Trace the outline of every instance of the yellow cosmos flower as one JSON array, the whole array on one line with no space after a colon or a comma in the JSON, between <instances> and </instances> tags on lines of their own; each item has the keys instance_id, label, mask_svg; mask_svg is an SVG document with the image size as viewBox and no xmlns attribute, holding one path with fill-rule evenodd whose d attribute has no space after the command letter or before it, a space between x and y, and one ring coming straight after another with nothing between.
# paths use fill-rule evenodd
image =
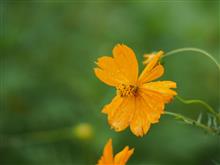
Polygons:
<instances>
[{"instance_id":1,"label":"yellow cosmos flower","mask_svg":"<svg viewBox=\"0 0 220 165\"><path fill-rule=\"evenodd\" d=\"M113 52L113 57L105 56L98 59L97 63L96 63L98 67L94 69L96 76L102 81L108 85L115 87L117 92L111 103L107 105L103 108L102 112L108 115L108 121L112 128L116 131L121 131L125 129L129 126L132 132L137 136L142 136L147 133L149 129L151 124L157 123L160 117L164 110L164 105L172 100L173 96L177 93L169 88L176 88L176 83L172 81L164 81L150 82L162 76L164 72L164 67L158 62L163 53L162 50L156 53L139 76L138 75L138 63L135 54L132 49L123 44L119 44L114 47Z\"/></svg>"},{"instance_id":2,"label":"yellow cosmos flower","mask_svg":"<svg viewBox=\"0 0 220 165\"><path fill-rule=\"evenodd\" d=\"M125 165L130 156L133 154L134 150L135 149L130 149L130 151L128 146L127 146L120 152L115 155L115 157L113 157L112 138L111 140L110 138L104 148L103 155L98 162L98 164L96 165Z\"/></svg>"}]
</instances>

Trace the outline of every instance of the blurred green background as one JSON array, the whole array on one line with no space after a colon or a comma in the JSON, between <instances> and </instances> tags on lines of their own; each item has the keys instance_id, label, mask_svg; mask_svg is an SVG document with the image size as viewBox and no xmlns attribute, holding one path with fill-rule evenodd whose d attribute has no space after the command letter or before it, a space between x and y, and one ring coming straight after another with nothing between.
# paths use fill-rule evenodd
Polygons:
<instances>
[{"instance_id":1,"label":"blurred green background","mask_svg":"<svg viewBox=\"0 0 220 165\"><path fill-rule=\"evenodd\" d=\"M112 137L115 152L119 151L126 145L134 147L136 151L127 164L135 165L208 165L220 163L220 141L219 137L208 134L197 128L187 125L168 116L162 116L160 122L152 126L148 134L142 138L135 137L129 130L117 133L110 129L107 123L106 116L100 112L103 106L111 100L115 93L115 89L108 87L97 79L93 73L94 61L102 55L111 55L113 46L118 43L123 43L133 48L137 55L140 65L144 54L163 49L166 52L177 48L188 47L196 47L201 48L209 52L220 62L219 55L220 34L219 1L204 1L182 2L178 1L171 3L164 1L81 1L58 1L0 1L1 21L1 39L0 44L1 48L0 59L1 98L0 125L0 164L49 165L68 165L73 164L80 165L95 164L100 157L104 146L110 136ZM186 52L164 59L166 74L161 78L177 82L179 95L185 98L199 98L205 100L215 109L219 109L220 99L220 78L217 68L211 60L196 53ZM176 99L166 107L167 110L187 115L193 118L197 118L198 114L206 111L199 105L184 105Z\"/></svg>"}]
</instances>

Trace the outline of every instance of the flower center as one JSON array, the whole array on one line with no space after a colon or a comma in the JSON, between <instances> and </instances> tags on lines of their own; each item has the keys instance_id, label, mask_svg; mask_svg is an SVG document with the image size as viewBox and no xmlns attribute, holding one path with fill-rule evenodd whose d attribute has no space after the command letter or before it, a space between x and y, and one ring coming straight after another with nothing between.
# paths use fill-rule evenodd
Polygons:
<instances>
[{"instance_id":1,"label":"flower center","mask_svg":"<svg viewBox=\"0 0 220 165\"><path fill-rule=\"evenodd\" d=\"M117 91L117 94L121 96L122 97L131 96L135 96L135 95L137 91L138 87L134 85L120 84L120 85L116 87Z\"/></svg>"}]
</instances>

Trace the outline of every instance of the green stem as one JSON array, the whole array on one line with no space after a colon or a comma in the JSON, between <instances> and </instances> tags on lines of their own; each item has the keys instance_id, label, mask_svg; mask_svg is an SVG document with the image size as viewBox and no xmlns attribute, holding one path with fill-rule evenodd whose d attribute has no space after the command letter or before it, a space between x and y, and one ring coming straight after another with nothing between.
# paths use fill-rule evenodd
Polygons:
<instances>
[{"instance_id":1,"label":"green stem","mask_svg":"<svg viewBox=\"0 0 220 165\"><path fill-rule=\"evenodd\" d=\"M165 111L165 114L168 115L172 116L183 121L188 124L197 126L197 127L201 128L210 133L219 134L219 131L217 129L209 127L206 125L202 123L192 119L184 116L180 114L171 112Z\"/></svg>"},{"instance_id":2,"label":"green stem","mask_svg":"<svg viewBox=\"0 0 220 165\"><path fill-rule=\"evenodd\" d=\"M163 56L161 57L163 58L173 55L177 53L188 51L194 52L201 53L201 55L207 56L209 58L215 63L219 70L220 72L220 64L218 62L212 55L205 51L197 48L192 48L188 47L190 48L181 48L173 50L169 52L168 52ZM177 99L183 103L186 104L190 104L197 103L203 105L207 110L208 111L211 113L220 121L220 112L219 114L215 111L214 110L210 105L205 102L201 100L196 99L190 100L185 100L180 97L177 96Z\"/></svg>"},{"instance_id":3,"label":"green stem","mask_svg":"<svg viewBox=\"0 0 220 165\"><path fill-rule=\"evenodd\" d=\"M219 70L220 72L220 64L218 62L212 55L205 51L197 48L178 48L180 49L176 49L166 53L163 57L162 55L162 58L167 57L174 54L181 52L183 52L188 51L201 53L201 54L206 56L208 57L215 63Z\"/></svg>"},{"instance_id":4,"label":"green stem","mask_svg":"<svg viewBox=\"0 0 220 165\"><path fill-rule=\"evenodd\" d=\"M197 99L186 100L180 97L181 96L176 96L177 99L181 102L185 104L200 104L206 108L206 110L218 118L219 122L220 121L220 117L218 113L215 111L214 110L209 104L204 101Z\"/></svg>"}]
</instances>

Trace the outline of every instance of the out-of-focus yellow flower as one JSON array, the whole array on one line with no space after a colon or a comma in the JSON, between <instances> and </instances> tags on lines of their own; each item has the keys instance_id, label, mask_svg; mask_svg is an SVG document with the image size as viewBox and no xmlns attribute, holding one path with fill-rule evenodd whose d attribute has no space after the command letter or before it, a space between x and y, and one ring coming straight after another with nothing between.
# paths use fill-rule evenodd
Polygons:
<instances>
[{"instance_id":1,"label":"out-of-focus yellow flower","mask_svg":"<svg viewBox=\"0 0 220 165\"><path fill-rule=\"evenodd\" d=\"M91 125L87 123L81 123L77 125L73 128L73 133L75 137L79 139L84 140L90 139L93 135L93 129Z\"/></svg>"},{"instance_id":2,"label":"out-of-focus yellow flower","mask_svg":"<svg viewBox=\"0 0 220 165\"><path fill-rule=\"evenodd\" d=\"M172 100L173 96L177 94L174 90L171 90L171 88L176 88L176 83L172 81L164 81L150 82L162 76L164 72L164 67L159 63L160 57L164 54L161 50L153 56L146 66L142 72L138 77L138 63L135 54L132 49L123 44L119 44L114 47L113 52L113 57L105 56L98 59L97 63L96 63L98 67L94 69L96 76L102 81L108 85L115 87L117 92L111 103L107 105L103 108L102 112L108 115L108 121L111 127L117 131L121 131L125 129L129 126L132 132L137 136L142 136L148 132L150 125L159 121L161 115L164 111L165 104Z\"/></svg>"},{"instance_id":3,"label":"out-of-focus yellow flower","mask_svg":"<svg viewBox=\"0 0 220 165\"><path fill-rule=\"evenodd\" d=\"M103 154L99 161L98 161L97 165L125 165L130 156L133 154L134 150L135 149L129 149L129 147L127 146L121 151L115 155L115 158L113 155L112 138L111 140L110 138L104 148Z\"/></svg>"}]
</instances>

